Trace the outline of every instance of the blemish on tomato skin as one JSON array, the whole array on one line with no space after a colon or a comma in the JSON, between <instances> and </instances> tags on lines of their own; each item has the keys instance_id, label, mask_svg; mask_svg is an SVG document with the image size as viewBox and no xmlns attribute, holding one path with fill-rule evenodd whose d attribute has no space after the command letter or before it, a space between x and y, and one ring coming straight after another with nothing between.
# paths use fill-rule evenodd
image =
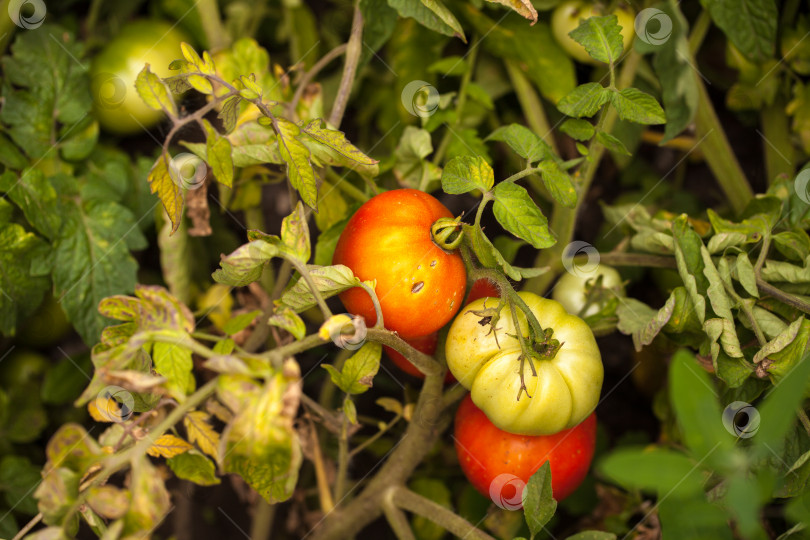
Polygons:
<instances>
[{"instance_id":1,"label":"blemish on tomato skin","mask_svg":"<svg viewBox=\"0 0 810 540\"><path fill-rule=\"evenodd\" d=\"M435 267L437 263L437 260L433 260L432 262L431 260L430 267Z\"/></svg>"},{"instance_id":2,"label":"blemish on tomato skin","mask_svg":"<svg viewBox=\"0 0 810 540\"><path fill-rule=\"evenodd\" d=\"M411 291L413 293L417 293L422 290L424 286L424 283L425 282L421 281L416 283L412 286Z\"/></svg>"}]
</instances>

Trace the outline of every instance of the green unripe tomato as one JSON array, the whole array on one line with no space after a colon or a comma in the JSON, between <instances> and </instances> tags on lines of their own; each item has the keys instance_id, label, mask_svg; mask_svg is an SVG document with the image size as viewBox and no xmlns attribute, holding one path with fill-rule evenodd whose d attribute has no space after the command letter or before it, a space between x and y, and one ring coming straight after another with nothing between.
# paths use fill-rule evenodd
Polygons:
<instances>
[{"instance_id":1,"label":"green unripe tomato","mask_svg":"<svg viewBox=\"0 0 810 540\"><path fill-rule=\"evenodd\" d=\"M554 37L567 53L574 59L580 62L597 65L601 63L589 55L583 46L570 37L569 33L580 25L580 22L593 16L602 16L610 14L599 7L583 0L568 0L559 4L552 14L551 24ZM623 4L612 13L617 16L621 31L624 52L628 51L632 44L634 37L634 26L635 16L630 8Z\"/></svg>"},{"instance_id":2,"label":"green unripe tomato","mask_svg":"<svg viewBox=\"0 0 810 540\"><path fill-rule=\"evenodd\" d=\"M624 290L621 276L614 268L601 264L591 273L579 273L565 272L559 279L552 292L552 298L561 304L567 312L584 317L588 317L599 312L602 306L598 303L591 303L585 311L581 313L587 302L587 284L594 285L598 277L602 275L602 288L612 289L620 296L624 296Z\"/></svg>"},{"instance_id":3,"label":"green unripe tomato","mask_svg":"<svg viewBox=\"0 0 810 540\"><path fill-rule=\"evenodd\" d=\"M180 43L190 40L184 33L165 21L139 20L127 24L111 42L94 58L91 68L91 90L93 95L95 114L103 130L122 135L130 135L155 125L162 119L164 113L149 108L143 101L135 88L136 77L148 62L152 72L161 77L167 77L177 73L167 69L172 60L182 58Z\"/></svg>"}]
</instances>

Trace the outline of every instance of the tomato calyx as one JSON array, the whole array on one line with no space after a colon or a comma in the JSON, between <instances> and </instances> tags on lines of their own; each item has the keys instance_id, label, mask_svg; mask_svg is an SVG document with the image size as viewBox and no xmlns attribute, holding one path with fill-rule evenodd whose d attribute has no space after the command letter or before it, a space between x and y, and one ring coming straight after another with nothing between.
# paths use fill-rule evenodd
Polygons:
<instances>
[{"instance_id":1,"label":"tomato calyx","mask_svg":"<svg viewBox=\"0 0 810 540\"><path fill-rule=\"evenodd\" d=\"M431 225L431 238L434 244L444 251L450 253L458 248L461 244L464 237L460 221L461 216L454 219L446 217L440 218Z\"/></svg>"}]
</instances>

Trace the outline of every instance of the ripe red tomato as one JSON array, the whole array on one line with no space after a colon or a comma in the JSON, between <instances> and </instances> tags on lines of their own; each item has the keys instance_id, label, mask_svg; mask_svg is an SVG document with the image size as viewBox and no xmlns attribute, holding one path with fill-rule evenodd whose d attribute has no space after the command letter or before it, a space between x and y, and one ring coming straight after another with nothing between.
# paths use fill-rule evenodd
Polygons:
<instances>
[{"instance_id":1,"label":"ripe red tomato","mask_svg":"<svg viewBox=\"0 0 810 540\"><path fill-rule=\"evenodd\" d=\"M477 279L471 288L467 301L468 304L480 298L489 297L494 297L496 298L500 296L500 292L497 286L487 279Z\"/></svg>"},{"instance_id":2,"label":"ripe red tomato","mask_svg":"<svg viewBox=\"0 0 810 540\"><path fill-rule=\"evenodd\" d=\"M333 264L342 264L350 268L360 280L376 280L376 292L380 302L386 329L398 332L403 339L424 336L436 331L450 321L460 307L466 285L466 274L463 262L458 253L447 253L432 242L430 228L438 218L453 217L449 210L429 194L413 189L400 189L379 194L362 205L350 220L338 241L333 258ZM363 289L355 287L339 295L349 313L363 316L369 326L376 322L376 314L370 296Z\"/></svg>"},{"instance_id":3,"label":"ripe red tomato","mask_svg":"<svg viewBox=\"0 0 810 540\"><path fill-rule=\"evenodd\" d=\"M456 413L454 432L455 446L460 465L467 478L476 489L503 508L503 501L507 501L509 510L522 507L520 495L522 488L530 478L547 460L550 464L553 496L559 501L567 497L581 484L587 473L594 454L596 438L596 417L594 412L580 424L552 435L532 436L517 435L498 429L474 403L468 393L461 403Z\"/></svg>"}]
</instances>

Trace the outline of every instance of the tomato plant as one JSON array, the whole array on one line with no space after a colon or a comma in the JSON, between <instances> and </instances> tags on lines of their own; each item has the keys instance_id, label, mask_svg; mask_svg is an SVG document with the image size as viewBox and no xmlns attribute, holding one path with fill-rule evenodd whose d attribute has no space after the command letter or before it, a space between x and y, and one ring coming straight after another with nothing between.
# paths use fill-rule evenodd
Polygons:
<instances>
[{"instance_id":1,"label":"tomato plant","mask_svg":"<svg viewBox=\"0 0 810 540\"><path fill-rule=\"evenodd\" d=\"M145 64L149 64L154 73L162 77L168 77L174 74L169 68L170 62L181 57L180 44L190 40L176 25L161 20L138 20L126 24L117 34L93 59L90 71L95 115L102 129L115 134L130 135L154 126L163 118L162 112L146 105L135 90L136 79Z\"/></svg>"},{"instance_id":2,"label":"tomato plant","mask_svg":"<svg viewBox=\"0 0 810 540\"><path fill-rule=\"evenodd\" d=\"M596 416L593 412L577 425L550 435L529 436L510 433L497 428L467 395L461 402L455 415L454 432L454 444L461 468L473 486L486 497L504 499L513 503L509 509L521 508L522 485L528 483L531 476L548 460L550 466L553 495L557 501L563 500L576 490L587 474L594 455L596 440ZM507 475L506 479L517 478L521 482L512 484L515 494L505 493L508 484L502 475Z\"/></svg>"},{"instance_id":3,"label":"tomato plant","mask_svg":"<svg viewBox=\"0 0 810 540\"><path fill-rule=\"evenodd\" d=\"M572 38L569 34L579 26L581 21L590 17L611 14L605 12L601 5L597 5L588 0L567 0L558 4L554 10L551 19L551 26L554 37L570 56L579 62L590 63L599 63L586 51L585 47ZM623 49L628 50L632 45L634 37L634 13L628 5L622 2L620 6L611 13L616 16L621 30Z\"/></svg>"},{"instance_id":4,"label":"tomato plant","mask_svg":"<svg viewBox=\"0 0 810 540\"><path fill-rule=\"evenodd\" d=\"M336 245L332 262L339 265L346 265L360 280L374 280L386 328L398 332L404 339L423 336L436 331L449 321L461 306L466 284L466 275L461 257L457 254L446 252L431 239L431 227L439 218L452 218L452 214L435 198L418 190L404 189L391 191L375 196L358 209L346 226ZM362 289L354 288L340 294L341 300L350 313L362 315L370 326L376 322L376 313L371 297Z\"/></svg>"}]
</instances>

